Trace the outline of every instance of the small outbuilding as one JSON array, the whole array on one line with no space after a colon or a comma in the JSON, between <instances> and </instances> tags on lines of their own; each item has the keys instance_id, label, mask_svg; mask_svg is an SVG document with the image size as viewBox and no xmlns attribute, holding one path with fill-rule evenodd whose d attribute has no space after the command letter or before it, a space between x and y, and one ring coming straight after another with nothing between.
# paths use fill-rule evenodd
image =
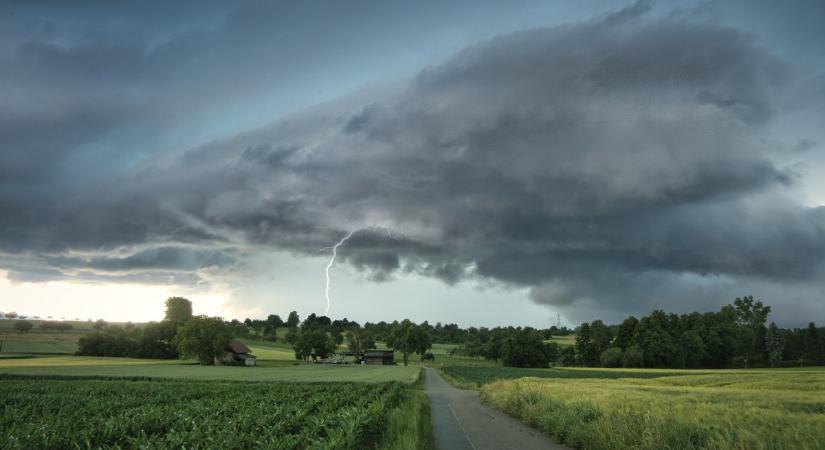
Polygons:
<instances>
[{"instance_id":1,"label":"small outbuilding","mask_svg":"<svg viewBox=\"0 0 825 450\"><path fill-rule=\"evenodd\" d=\"M364 355L362 360L365 364L382 365L394 365L394 350L382 350L372 349L364 352Z\"/></svg>"},{"instance_id":2,"label":"small outbuilding","mask_svg":"<svg viewBox=\"0 0 825 450\"><path fill-rule=\"evenodd\" d=\"M227 347L223 362L225 364L237 365L254 366L256 365L256 357L251 354L251 349L242 342L238 340L232 340Z\"/></svg>"}]
</instances>

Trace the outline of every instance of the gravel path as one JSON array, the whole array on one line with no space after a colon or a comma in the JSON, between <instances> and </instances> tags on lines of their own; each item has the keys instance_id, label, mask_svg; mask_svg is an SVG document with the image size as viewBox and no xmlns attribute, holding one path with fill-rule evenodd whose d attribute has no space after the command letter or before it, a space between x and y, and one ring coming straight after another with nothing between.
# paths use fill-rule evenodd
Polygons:
<instances>
[{"instance_id":1,"label":"gravel path","mask_svg":"<svg viewBox=\"0 0 825 450\"><path fill-rule=\"evenodd\" d=\"M540 432L482 403L477 392L469 390L460 390L450 385L433 368L426 368L426 386L431 404L431 411L438 450L463 450L546 449L569 449L558 444Z\"/></svg>"}]
</instances>

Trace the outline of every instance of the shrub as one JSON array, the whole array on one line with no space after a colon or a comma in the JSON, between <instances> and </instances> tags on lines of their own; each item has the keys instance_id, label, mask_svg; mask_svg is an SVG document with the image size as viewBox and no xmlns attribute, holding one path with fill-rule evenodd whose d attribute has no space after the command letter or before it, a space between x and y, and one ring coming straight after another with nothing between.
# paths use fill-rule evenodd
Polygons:
<instances>
[{"instance_id":1,"label":"shrub","mask_svg":"<svg viewBox=\"0 0 825 450\"><path fill-rule=\"evenodd\" d=\"M630 346L624 353L622 360L622 366L627 368L644 367L644 357L642 349L638 346Z\"/></svg>"},{"instance_id":2,"label":"shrub","mask_svg":"<svg viewBox=\"0 0 825 450\"><path fill-rule=\"evenodd\" d=\"M623 353L621 349L617 347L612 347L605 350L600 356L600 363L602 367L621 367L623 363Z\"/></svg>"}]
</instances>

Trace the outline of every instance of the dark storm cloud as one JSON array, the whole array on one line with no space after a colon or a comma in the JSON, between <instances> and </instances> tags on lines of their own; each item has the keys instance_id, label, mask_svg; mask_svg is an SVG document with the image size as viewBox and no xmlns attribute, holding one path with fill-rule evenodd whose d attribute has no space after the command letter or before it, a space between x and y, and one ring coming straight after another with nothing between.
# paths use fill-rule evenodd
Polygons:
<instances>
[{"instance_id":1,"label":"dark storm cloud","mask_svg":"<svg viewBox=\"0 0 825 450\"><path fill-rule=\"evenodd\" d=\"M708 297L694 303L712 306L729 300L734 286L795 286L808 303L817 290L810 287L825 268L825 211L800 205L788 193L798 177L776 162L777 146L767 133L805 73L762 48L753 35L709 22L675 18L644 18L644 2L603 18L575 24L514 33L471 45L442 64L423 70L408 85L389 94L358 93L231 139L214 141L172 158L152 160L106 184L77 190L73 198L43 207L2 195L0 247L10 253L35 252L45 264L63 268L131 271L156 266L183 271L234 264L236 257L222 250L177 254L175 242L209 245L236 242L311 254L358 229L340 257L379 282L398 272L436 277L451 284L470 276L530 289L533 300L567 308L573 318L588 308L609 315L679 303L699 291ZM48 257L72 249L108 249L148 244L156 248L146 253L86 260Z\"/></svg>"}]
</instances>

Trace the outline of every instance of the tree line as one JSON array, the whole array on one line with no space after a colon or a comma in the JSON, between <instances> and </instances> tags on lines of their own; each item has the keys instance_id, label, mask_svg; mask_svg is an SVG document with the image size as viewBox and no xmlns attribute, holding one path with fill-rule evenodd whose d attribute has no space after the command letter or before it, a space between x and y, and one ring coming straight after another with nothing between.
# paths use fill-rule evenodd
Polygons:
<instances>
[{"instance_id":1,"label":"tree line","mask_svg":"<svg viewBox=\"0 0 825 450\"><path fill-rule=\"evenodd\" d=\"M774 323L766 325L771 308L750 296L744 296L716 312L681 314L669 314L659 310L640 318L630 316L618 325L607 326L600 320L582 324L577 330L574 354L570 354L560 363L594 367L700 368L770 367L825 364L825 331L812 323L805 329L782 329Z\"/></svg>"}]
</instances>

